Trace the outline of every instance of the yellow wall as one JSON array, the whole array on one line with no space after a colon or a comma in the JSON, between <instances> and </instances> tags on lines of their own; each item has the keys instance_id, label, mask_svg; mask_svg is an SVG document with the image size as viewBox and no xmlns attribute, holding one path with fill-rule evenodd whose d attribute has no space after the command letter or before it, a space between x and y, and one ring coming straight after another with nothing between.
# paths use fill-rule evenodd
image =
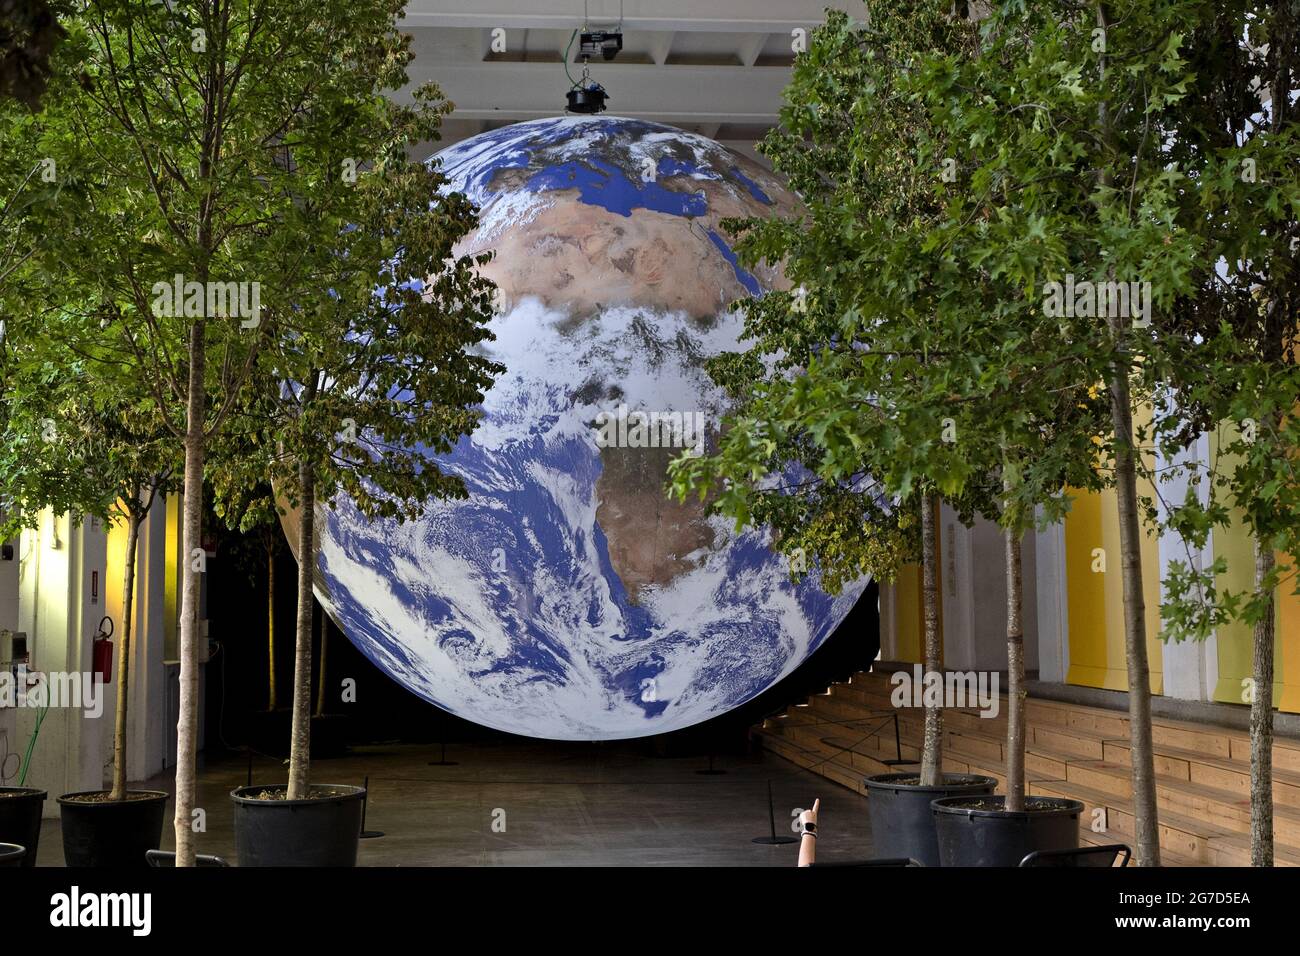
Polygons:
<instances>
[{"instance_id":1,"label":"yellow wall","mask_svg":"<svg viewBox=\"0 0 1300 956\"><path fill-rule=\"evenodd\" d=\"M1280 658L1276 665L1281 684L1275 688L1275 703L1280 710L1300 714L1300 594L1295 593L1295 581L1281 587L1278 597L1277 642ZM1279 554L1276 559L1281 563L1286 556Z\"/></svg>"},{"instance_id":2,"label":"yellow wall","mask_svg":"<svg viewBox=\"0 0 1300 956\"><path fill-rule=\"evenodd\" d=\"M1119 563L1117 511L1113 489L1099 494L1079 494L1065 523L1070 666L1066 682L1077 685L1127 690L1123 637L1122 586ZM1300 600L1292 580L1280 588L1276 600L1276 645L1274 701L1281 711L1300 712ZM1252 674L1253 638L1251 626L1236 621L1216 631L1218 681L1211 697L1218 702L1244 703L1243 680ZM1214 533L1214 557L1225 559L1228 569L1217 581L1220 590L1244 591L1252 588L1254 576L1253 542L1236 514L1231 528ZM1152 692L1162 693L1158 564L1158 541L1144 529L1142 546L1143 574ZM1107 561L1105 574L1092 572L1092 549L1105 548ZM1211 436L1211 457L1218 454L1217 436ZM1289 564L1285 555L1277 554L1279 564Z\"/></svg>"},{"instance_id":3,"label":"yellow wall","mask_svg":"<svg viewBox=\"0 0 1300 956\"><path fill-rule=\"evenodd\" d=\"M920 579L920 569L918 565L905 565L899 572L894 587L895 624L897 641L897 660L907 662L922 662L922 640L923 624Z\"/></svg>"},{"instance_id":4,"label":"yellow wall","mask_svg":"<svg viewBox=\"0 0 1300 956\"><path fill-rule=\"evenodd\" d=\"M920 564L907 564L902 566L894 583L895 631L897 642L896 659L901 662L922 663L924 659L924 606ZM936 585L939 601L938 624L941 636L943 632L943 597L944 593L942 571L944 566L942 540L942 535L936 533L935 539L936 557ZM936 528L939 523L940 507L936 502L935 509ZM940 664L942 667L942 639L940 645Z\"/></svg>"},{"instance_id":5,"label":"yellow wall","mask_svg":"<svg viewBox=\"0 0 1300 956\"><path fill-rule=\"evenodd\" d=\"M102 613L107 615L112 619L114 630L114 641L121 640L122 634L123 592L127 530L125 521L119 520L108 527L107 532L105 580L102 587Z\"/></svg>"},{"instance_id":6,"label":"yellow wall","mask_svg":"<svg viewBox=\"0 0 1300 956\"><path fill-rule=\"evenodd\" d=\"M166 498L166 532L164 566L164 657L168 660L177 660L179 656L180 560L180 549L181 526L180 504L182 499L180 495L171 495Z\"/></svg>"},{"instance_id":7,"label":"yellow wall","mask_svg":"<svg viewBox=\"0 0 1300 956\"><path fill-rule=\"evenodd\" d=\"M1066 574L1070 668L1065 681L1070 684L1127 691L1128 682L1124 632L1123 588L1117 500L1113 488L1098 493L1076 492L1070 512L1065 521ZM1163 692L1159 601L1160 597L1158 541L1144 532L1141 542L1143 589L1151 690L1154 694Z\"/></svg>"},{"instance_id":8,"label":"yellow wall","mask_svg":"<svg viewBox=\"0 0 1300 956\"><path fill-rule=\"evenodd\" d=\"M1115 492L1109 489L1098 494L1077 492L1064 526L1069 646L1067 684L1125 691L1128 687L1124 641L1122 573ZM1279 710L1300 713L1300 597L1293 577L1282 585L1276 599L1277 656L1274 701ZM922 658L923 622L919 566L905 565L894 584L894 624L898 661L919 662ZM1216 637L1219 677L1212 699L1223 702L1242 703L1242 680L1252 673L1252 635L1250 626L1235 623L1220 629ZM1148 653L1152 693L1161 694L1163 689L1158 540L1144 528L1141 542ZM1215 533L1214 556L1226 558L1229 571L1219 579L1219 587L1240 591L1252 586L1254 570L1252 542L1239 521L1226 532ZM1094 548L1105 552L1105 571L1094 571ZM1289 565L1289 559L1279 552L1278 564Z\"/></svg>"},{"instance_id":9,"label":"yellow wall","mask_svg":"<svg viewBox=\"0 0 1300 956\"><path fill-rule=\"evenodd\" d=\"M1300 597L1295 594L1294 581L1282 586L1275 598L1275 675L1273 698L1275 706L1284 711L1300 712ZM1215 701L1246 704L1246 682L1253 672L1253 627L1238 620L1216 630L1219 679L1212 695ZM1239 592L1251 590L1254 583L1254 550L1253 541L1242 521L1241 511L1233 509L1231 526L1225 530L1216 530L1213 541L1215 559L1224 558L1228 570L1216 578L1219 589ZM1290 567L1290 558L1279 552L1275 557L1280 567ZM1211 456L1218 453L1219 437L1211 435ZM1224 465L1231 468L1232 463L1229 459Z\"/></svg>"}]
</instances>

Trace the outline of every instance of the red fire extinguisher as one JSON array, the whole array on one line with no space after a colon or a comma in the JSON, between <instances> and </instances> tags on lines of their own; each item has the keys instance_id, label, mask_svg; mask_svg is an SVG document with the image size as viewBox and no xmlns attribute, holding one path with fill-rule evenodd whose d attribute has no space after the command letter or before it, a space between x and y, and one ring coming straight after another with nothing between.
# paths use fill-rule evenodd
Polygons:
<instances>
[{"instance_id":1,"label":"red fire extinguisher","mask_svg":"<svg viewBox=\"0 0 1300 956\"><path fill-rule=\"evenodd\" d=\"M109 616L104 616L99 625L99 629L92 643L92 671L104 683L112 682L113 644L110 639L113 632L113 624Z\"/></svg>"}]
</instances>

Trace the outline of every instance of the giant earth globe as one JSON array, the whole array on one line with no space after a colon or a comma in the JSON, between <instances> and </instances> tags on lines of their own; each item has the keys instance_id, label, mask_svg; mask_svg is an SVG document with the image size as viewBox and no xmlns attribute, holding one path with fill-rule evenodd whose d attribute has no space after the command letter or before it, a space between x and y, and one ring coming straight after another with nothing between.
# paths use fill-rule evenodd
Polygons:
<instances>
[{"instance_id":1,"label":"giant earth globe","mask_svg":"<svg viewBox=\"0 0 1300 956\"><path fill-rule=\"evenodd\" d=\"M531 737L576 740L631 738L684 728L737 708L798 667L847 615L868 582L856 581L834 597L820 590L815 568L796 585L765 530L744 531L694 501L679 503L665 495L666 468L673 457L715 446L726 400L702 367L706 358L741 348L742 317L735 303L785 284L777 268L742 268L720 223L728 217L791 215L799 209L796 198L759 165L707 138L663 125L615 117L562 117L508 125L456 144L431 159L480 209L480 223L456 253L496 252L485 272L502 290L487 352L507 370L484 397L481 426L438 463L465 481L468 499L432 502L418 521L366 520L345 496L317 512L317 597L350 640L389 677L438 707L479 724Z\"/></svg>"}]
</instances>

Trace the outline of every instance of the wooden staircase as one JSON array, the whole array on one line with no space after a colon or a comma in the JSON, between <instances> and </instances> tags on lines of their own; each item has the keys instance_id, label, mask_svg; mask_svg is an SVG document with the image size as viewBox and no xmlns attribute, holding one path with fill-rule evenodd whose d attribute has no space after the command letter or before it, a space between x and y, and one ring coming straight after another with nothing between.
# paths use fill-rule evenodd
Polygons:
<instances>
[{"instance_id":1,"label":"wooden staircase","mask_svg":"<svg viewBox=\"0 0 1300 956\"><path fill-rule=\"evenodd\" d=\"M1245 732L1157 717L1152 720L1162 861L1165 866L1249 866L1249 738ZM887 759L919 760L923 725L921 709L893 708L888 672L861 672L754 728L751 734L765 749L865 796L864 776L913 769L916 765L890 766ZM1080 820L1082 844L1134 843L1128 713L1031 697L1027 702L1026 763L1028 793L1077 798L1086 806ZM945 710L944 770L977 773L997 778L1000 792L1005 791L1006 699L1003 694L997 717L982 717L975 708ZM1300 740L1277 739L1273 750L1275 863L1280 866L1300 866ZM897 712L899 742L896 746L893 715Z\"/></svg>"}]
</instances>

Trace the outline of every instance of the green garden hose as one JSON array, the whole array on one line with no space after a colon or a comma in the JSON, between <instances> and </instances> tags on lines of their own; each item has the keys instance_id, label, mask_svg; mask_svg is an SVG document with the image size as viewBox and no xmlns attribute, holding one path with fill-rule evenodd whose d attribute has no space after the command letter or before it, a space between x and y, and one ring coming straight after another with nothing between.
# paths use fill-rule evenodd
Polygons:
<instances>
[{"instance_id":1,"label":"green garden hose","mask_svg":"<svg viewBox=\"0 0 1300 956\"><path fill-rule=\"evenodd\" d=\"M32 753L42 725L49 708L48 703L39 710L35 725L28 743L18 779L18 787L24 786L27 774L30 767Z\"/></svg>"}]
</instances>

